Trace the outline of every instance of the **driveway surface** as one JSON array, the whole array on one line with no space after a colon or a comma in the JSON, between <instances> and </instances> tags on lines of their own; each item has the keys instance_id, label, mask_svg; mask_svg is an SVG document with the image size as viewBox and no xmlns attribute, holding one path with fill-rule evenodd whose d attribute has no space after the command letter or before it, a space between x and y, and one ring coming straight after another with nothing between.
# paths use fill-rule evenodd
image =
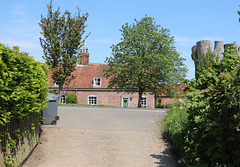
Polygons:
<instances>
[{"instance_id":1,"label":"driveway surface","mask_svg":"<svg viewBox=\"0 0 240 167\"><path fill-rule=\"evenodd\" d=\"M32 154L23 166L26 167L175 167L176 163L173 158L167 144L162 138L161 133L161 127L158 123L163 120L166 114L166 110L123 108L91 107L64 107L62 106L58 108L58 115L61 117L56 126L54 125L46 125L42 126L43 131L41 137L42 144L38 144Z\"/></svg>"}]
</instances>

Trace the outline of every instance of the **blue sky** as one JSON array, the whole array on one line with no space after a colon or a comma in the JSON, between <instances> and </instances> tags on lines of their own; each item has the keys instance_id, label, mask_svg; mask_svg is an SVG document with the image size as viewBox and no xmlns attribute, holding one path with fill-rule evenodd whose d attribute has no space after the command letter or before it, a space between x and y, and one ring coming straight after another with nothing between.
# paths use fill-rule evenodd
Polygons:
<instances>
[{"instance_id":1,"label":"blue sky","mask_svg":"<svg viewBox=\"0 0 240 167\"><path fill-rule=\"evenodd\" d=\"M175 37L175 45L178 52L183 53L180 55L186 59L185 63L189 70L187 79L194 78L194 64L191 58L191 48L200 40L211 40L212 44L216 40L224 41L224 43L230 43L235 42L240 45L240 24L238 21L239 17L236 11L240 9L240 1L232 0L155 0L101 0L53 0L55 10L59 5L62 12L68 10L73 13L76 11L76 7L79 7L83 13L89 12L86 31L92 33L86 41L85 47L89 48L90 58L90 62L95 63L104 63L105 59L110 56L111 52L110 46L119 42L121 37L120 29L123 24L127 23L133 23L135 18L139 20L147 14L155 19L156 23L166 28L170 29L170 34ZM38 25L42 13L45 17L47 12L46 5L50 0L13 0L9 1L2 1L1 4L0 16L1 20L0 27L0 42L5 44L10 47L15 46L20 46L20 50L28 53L38 61L43 61L42 57L43 53L39 41L40 33L41 29Z\"/></svg>"}]
</instances>

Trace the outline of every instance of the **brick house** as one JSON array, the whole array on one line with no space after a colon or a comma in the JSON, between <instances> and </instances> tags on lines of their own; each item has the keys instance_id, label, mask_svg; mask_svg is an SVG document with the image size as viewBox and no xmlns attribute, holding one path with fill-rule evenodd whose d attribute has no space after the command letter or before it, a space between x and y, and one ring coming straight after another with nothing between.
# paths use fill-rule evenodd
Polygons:
<instances>
[{"instance_id":1,"label":"brick house","mask_svg":"<svg viewBox=\"0 0 240 167\"><path fill-rule=\"evenodd\" d=\"M66 94L72 92L77 95L77 99L79 104L89 104L94 105L98 104L114 106L119 107L138 107L138 93L130 94L126 92L120 92L118 93L116 89L107 89L109 82L103 75L103 70L109 66L106 64L93 63L89 63L89 56L88 49L81 49L81 63L77 63L76 69L72 74L77 77L68 84L69 85L64 85L63 90L64 92L61 98L62 103L65 103ZM143 94L142 103L142 107L149 108L155 108L155 96L151 92L147 92ZM58 86L54 84L53 80L49 74L50 81L49 88L57 88Z\"/></svg>"},{"instance_id":2,"label":"brick house","mask_svg":"<svg viewBox=\"0 0 240 167\"><path fill-rule=\"evenodd\" d=\"M167 94L161 93L157 96L156 104L157 102L157 105L159 101L161 101L161 105L162 105L166 106L167 104L176 102L176 98L169 96L165 95ZM178 93L177 94L181 93L178 98L183 99L187 100L186 99L186 92L184 91L187 86L188 85L186 85L182 83L180 84L179 84L177 88L174 92Z\"/></svg>"}]
</instances>

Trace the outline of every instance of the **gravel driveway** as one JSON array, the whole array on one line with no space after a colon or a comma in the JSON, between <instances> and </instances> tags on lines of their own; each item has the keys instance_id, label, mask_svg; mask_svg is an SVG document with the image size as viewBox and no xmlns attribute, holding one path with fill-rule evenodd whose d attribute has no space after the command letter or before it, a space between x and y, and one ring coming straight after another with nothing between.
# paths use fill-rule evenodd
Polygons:
<instances>
[{"instance_id":1,"label":"gravel driveway","mask_svg":"<svg viewBox=\"0 0 240 167\"><path fill-rule=\"evenodd\" d=\"M163 120L166 114L165 110L121 108L89 107L60 107L58 108L60 119L56 126L52 125L46 125L42 126L43 132L41 136L42 144L39 144L27 161L23 166L26 167L175 167L176 162L172 158L171 153L167 145L163 140L161 136L159 122Z\"/></svg>"}]
</instances>

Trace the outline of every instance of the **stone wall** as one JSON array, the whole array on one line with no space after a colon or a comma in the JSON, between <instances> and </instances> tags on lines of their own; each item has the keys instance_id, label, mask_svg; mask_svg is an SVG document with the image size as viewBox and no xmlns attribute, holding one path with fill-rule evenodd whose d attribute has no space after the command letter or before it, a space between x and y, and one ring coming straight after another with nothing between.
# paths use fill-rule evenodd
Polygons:
<instances>
[{"instance_id":1,"label":"stone wall","mask_svg":"<svg viewBox=\"0 0 240 167\"><path fill-rule=\"evenodd\" d=\"M203 41L198 41L192 48L192 59L196 65L196 60L202 60L207 53L208 51L209 50L215 54L219 61L222 59L223 49L223 41L215 41L214 48L214 50L212 50L212 44L210 40L201 40Z\"/></svg>"},{"instance_id":2,"label":"stone wall","mask_svg":"<svg viewBox=\"0 0 240 167\"><path fill-rule=\"evenodd\" d=\"M216 55L215 61L217 57L218 57L219 62L222 59L224 50L225 49L231 44L225 44L225 46L223 41L215 41L214 44L214 48L212 51L212 42L209 40L201 40L203 41L198 41L192 48L192 52L191 56L196 66L196 60L202 60L208 51L209 50ZM240 46L236 45L234 45L237 50L239 55L240 55Z\"/></svg>"},{"instance_id":3,"label":"stone wall","mask_svg":"<svg viewBox=\"0 0 240 167\"><path fill-rule=\"evenodd\" d=\"M196 74L197 67L196 66L196 61L199 60L203 60L205 55L210 51L215 54L215 56L214 61L219 60L217 61L221 61L223 57L224 49L225 49L231 44L225 44L225 46L223 41L215 41L214 44L214 50L212 47L212 42L209 40L201 40L203 41L198 41L192 48L192 52L191 56L193 61L194 61L195 67L195 77L197 77ZM240 46L239 46L235 44L234 46L236 49L238 53L239 56L240 54Z\"/></svg>"}]
</instances>

